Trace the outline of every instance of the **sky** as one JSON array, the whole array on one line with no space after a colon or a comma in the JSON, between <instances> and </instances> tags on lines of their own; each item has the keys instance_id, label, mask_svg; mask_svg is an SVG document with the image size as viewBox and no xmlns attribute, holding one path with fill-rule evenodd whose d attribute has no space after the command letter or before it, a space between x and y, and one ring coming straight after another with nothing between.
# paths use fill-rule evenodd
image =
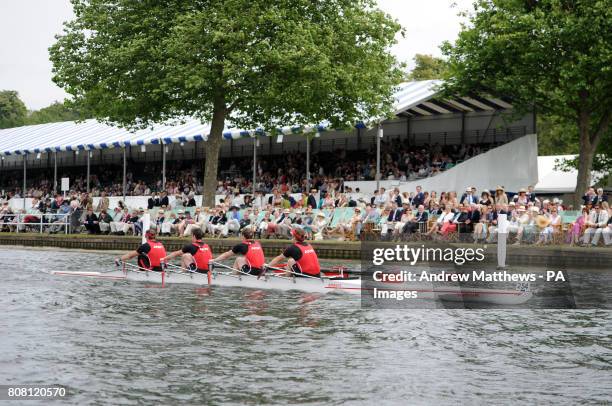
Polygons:
<instances>
[{"instance_id":1,"label":"sky","mask_svg":"<svg viewBox=\"0 0 612 406\"><path fill-rule=\"evenodd\" d=\"M66 97L66 93L52 82L51 64L48 58L48 49L55 41L54 36L62 32L62 23L73 18L70 0L0 0L0 74L0 90L16 90L29 110L36 110L47 106L55 101L61 101ZM416 53L440 55L439 46L445 40L453 41L459 32L461 19L457 15L459 11L469 8L472 0L430 0L426 1L406 0L378 0L379 7L398 20L405 30L405 38L400 38L392 51L400 61L408 63L409 67L413 66L412 59Z\"/></svg>"}]
</instances>

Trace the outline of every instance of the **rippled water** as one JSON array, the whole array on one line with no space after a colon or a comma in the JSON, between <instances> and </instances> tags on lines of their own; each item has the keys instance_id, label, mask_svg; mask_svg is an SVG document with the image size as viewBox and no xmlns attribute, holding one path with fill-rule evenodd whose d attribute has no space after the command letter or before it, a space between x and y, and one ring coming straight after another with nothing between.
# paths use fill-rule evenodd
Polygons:
<instances>
[{"instance_id":1,"label":"rippled water","mask_svg":"<svg viewBox=\"0 0 612 406\"><path fill-rule=\"evenodd\" d=\"M603 310L360 310L359 297L332 295L320 297L294 292L259 291L228 288L209 289L178 285L162 289L138 283L55 277L40 271L63 270L99 270L113 258L113 254L70 251L41 251L0 248L2 291L0 298L0 384L64 384L72 394L67 401L73 404L219 404L301 403L322 404L426 404L607 403L612 393L612 314Z\"/></svg>"}]
</instances>

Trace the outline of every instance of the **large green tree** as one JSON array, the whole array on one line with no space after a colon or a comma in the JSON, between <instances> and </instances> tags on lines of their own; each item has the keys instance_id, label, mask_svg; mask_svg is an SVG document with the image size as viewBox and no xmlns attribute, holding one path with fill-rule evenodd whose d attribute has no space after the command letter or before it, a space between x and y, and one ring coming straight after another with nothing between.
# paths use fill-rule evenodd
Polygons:
<instances>
[{"instance_id":1,"label":"large green tree","mask_svg":"<svg viewBox=\"0 0 612 406\"><path fill-rule=\"evenodd\" d=\"M442 48L449 61L449 71L445 90L450 93L484 93L496 96L511 96L519 113L535 108L537 112L561 118L572 124L579 144L579 157L576 202L589 185L594 155L599 144L609 128L612 111L612 0L479 0L474 3L474 10L467 14L469 21L454 44L446 43Z\"/></svg>"},{"instance_id":2,"label":"large green tree","mask_svg":"<svg viewBox=\"0 0 612 406\"><path fill-rule=\"evenodd\" d=\"M0 128L9 128L24 125L27 115L27 110L25 105L18 95L18 92L9 90L0 91Z\"/></svg>"},{"instance_id":3,"label":"large green tree","mask_svg":"<svg viewBox=\"0 0 612 406\"><path fill-rule=\"evenodd\" d=\"M54 81L72 95L74 104L93 113L95 117L132 127L192 116L211 123L211 131L205 146L204 205L213 205L219 154L224 126L228 124L250 129L261 127L270 130L283 125L306 125L328 120L333 127L347 127L364 118L381 117L389 114L394 87L401 81L401 67L388 51L401 27L387 15L377 9L374 0L222 0L194 1L71 0L76 18L66 23L64 32L49 50L54 67Z\"/></svg>"}]
</instances>

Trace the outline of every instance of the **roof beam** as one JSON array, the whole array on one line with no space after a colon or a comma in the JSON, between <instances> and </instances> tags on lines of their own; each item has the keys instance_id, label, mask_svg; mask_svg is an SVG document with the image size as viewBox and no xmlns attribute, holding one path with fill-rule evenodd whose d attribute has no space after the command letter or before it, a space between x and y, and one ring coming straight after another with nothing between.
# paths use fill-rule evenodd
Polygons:
<instances>
[{"instance_id":1,"label":"roof beam","mask_svg":"<svg viewBox=\"0 0 612 406\"><path fill-rule=\"evenodd\" d=\"M473 112L476 110L475 109L466 104L460 102L456 100L450 99L446 99L448 100L444 100L444 102L450 105L455 107L461 111L464 112Z\"/></svg>"},{"instance_id":2,"label":"roof beam","mask_svg":"<svg viewBox=\"0 0 612 406\"><path fill-rule=\"evenodd\" d=\"M429 103L435 104L435 105L440 107L453 113L461 113L465 111L463 110L462 110L450 104L445 101L439 100L430 100Z\"/></svg>"},{"instance_id":3,"label":"roof beam","mask_svg":"<svg viewBox=\"0 0 612 406\"><path fill-rule=\"evenodd\" d=\"M452 114L452 111L449 110L431 102L432 101L428 101L421 103L421 105L435 111L439 114Z\"/></svg>"},{"instance_id":4,"label":"roof beam","mask_svg":"<svg viewBox=\"0 0 612 406\"><path fill-rule=\"evenodd\" d=\"M412 108L408 110L408 112L415 115L416 116L432 116L432 114L428 112L417 107L412 107Z\"/></svg>"},{"instance_id":5,"label":"roof beam","mask_svg":"<svg viewBox=\"0 0 612 406\"><path fill-rule=\"evenodd\" d=\"M470 97L465 96L459 98L466 102L467 102L471 105L476 107L482 110L491 111L496 110L490 106L486 104L482 103L475 99Z\"/></svg>"}]
</instances>

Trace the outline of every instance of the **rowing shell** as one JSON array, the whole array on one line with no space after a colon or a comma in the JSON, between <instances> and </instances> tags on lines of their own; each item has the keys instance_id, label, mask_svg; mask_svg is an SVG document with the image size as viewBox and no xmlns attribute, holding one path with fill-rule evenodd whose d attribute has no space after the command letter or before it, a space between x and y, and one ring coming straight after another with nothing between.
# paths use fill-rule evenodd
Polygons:
<instances>
[{"instance_id":1,"label":"rowing shell","mask_svg":"<svg viewBox=\"0 0 612 406\"><path fill-rule=\"evenodd\" d=\"M287 291L294 290L312 293L322 293L339 292L355 294L359 294L361 289L360 279L345 279L285 277L276 275L263 276L259 278L253 275L244 274L232 275L227 273L212 271L211 286L240 287L258 289L270 289ZM53 271L52 275L85 277L114 280L124 280L164 284L188 284L208 286L208 275L199 273L138 271L129 270L125 271L117 270L108 272L77 272Z\"/></svg>"},{"instance_id":2,"label":"rowing shell","mask_svg":"<svg viewBox=\"0 0 612 406\"><path fill-rule=\"evenodd\" d=\"M212 270L210 284L214 286L237 287L257 289L269 289L285 291L297 291L326 294L331 292L353 294L359 294L364 290L370 290L374 287L383 290L390 289L388 284L371 285L367 288L362 288L361 279L324 278L306 278L281 276L271 273L261 277L245 274L233 274ZM423 300L436 300L456 302L486 303L502 305L518 305L526 302L534 295L528 290L517 290L483 289L454 286L435 287L430 289L414 286L403 286L399 289L396 285L392 290L417 290L417 298ZM84 277L113 280L124 280L162 284L186 284L208 286L209 280L206 274L187 272L163 272L143 271L127 269L123 270L118 270L103 272L77 272L53 271L52 275Z\"/></svg>"}]
</instances>

